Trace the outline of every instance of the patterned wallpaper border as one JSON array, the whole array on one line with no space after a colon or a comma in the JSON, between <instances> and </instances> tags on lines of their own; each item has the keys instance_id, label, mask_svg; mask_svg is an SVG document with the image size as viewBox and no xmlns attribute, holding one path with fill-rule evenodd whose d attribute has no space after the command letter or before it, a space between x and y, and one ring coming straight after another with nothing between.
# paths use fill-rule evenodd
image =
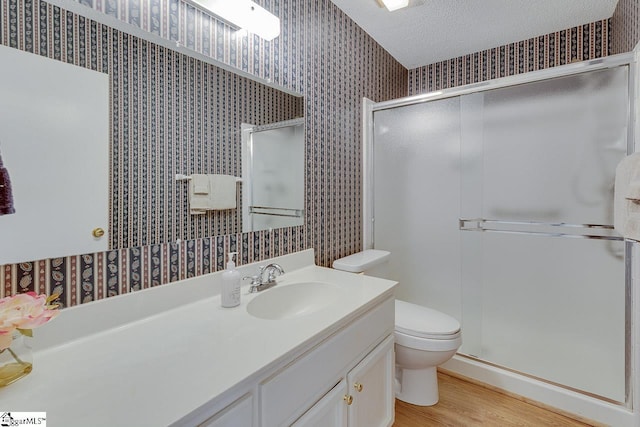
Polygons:
<instances>
[{"instance_id":1,"label":"patterned wallpaper border","mask_svg":"<svg viewBox=\"0 0 640 427\"><path fill-rule=\"evenodd\" d=\"M238 266L251 263L305 249L305 227L290 227L274 230L235 234L163 244L127 248L118 250L0 266L0 298L22 292L32 291L49 294L60 293L59 302L64 308L101 299L161 285L209 273L224 270L224 255L231 251L238 252Z\"/></svg>"},{"instance_id":2,"label":"patterned wallpaper border","mask_svg":"<svg viewBox=\"0 0 640 427\"><path fill-rule=\"evenodd\" d=\"M409 70L409 95L415 95L448 88L544 69L573 62L598 58L609 55L610 48L611 20L604 20L513 43Z\"/></svg>"}]
</instances>

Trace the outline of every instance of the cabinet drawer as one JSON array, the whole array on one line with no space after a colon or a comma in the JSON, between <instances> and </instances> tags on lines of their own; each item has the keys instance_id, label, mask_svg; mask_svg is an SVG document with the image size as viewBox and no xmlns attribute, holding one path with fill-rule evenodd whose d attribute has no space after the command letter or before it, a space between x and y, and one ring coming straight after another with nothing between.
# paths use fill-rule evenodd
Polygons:
<instances>
[{"instance_id":1,"label":"cabinet drawer","mask_svg":"<svg viewBox=\"0 0 640 427\"><path fill-rule=\"evenodd\" d=\"M364 349L369 349L394 330L394 300L390 298L351 324L323 342L295 361L284 370L260 386L261 418L263 426L277 426L288 425L314 404L344 376L346 372L362 353Z\"/></svg>"}]
</instances>

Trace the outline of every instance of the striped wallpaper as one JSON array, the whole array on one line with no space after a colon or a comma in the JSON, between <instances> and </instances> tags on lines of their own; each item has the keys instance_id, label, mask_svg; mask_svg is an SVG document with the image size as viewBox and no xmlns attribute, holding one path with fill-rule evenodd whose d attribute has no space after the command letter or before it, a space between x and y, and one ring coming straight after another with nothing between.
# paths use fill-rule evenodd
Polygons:
<instances>
[{"instance_id":1,"label":"striped wallpaper","mask_svg":"<svg viewBox=\"0 0 640 427\"><path fill-rule=\"evenodd\" d=\"M611 30L609 20L603 20L557 32L443 61L415 69L409 70L409 95L413 95L514 75L579 61L608 56Z\"/></svg>"},{"instance_id":2,"label":"striped wallpaper","mask_svg":"<svg viewBox=\"0 0 640 427\"><path fill-rule=\"evenodd\" d=\"M612 19L612 24L613 30L612 37L611 54L617 54L632 51L640 40L640 0L619 0Z\"/></svg>"},{"instance_id":3,"label":"striped wallpaper","mask_svg":"<svg viewBox=\"0 0 640 427\"><path fill-rule=\"evenodd\" d=\"M258 125L302 117L302 98L295 97L213 66L121 33L113 35L111 81L113 130L112 143L112 167L111 248L123 248L241 232L242 210L215 211L206 215L189 216L186 181L175 182L176 173L219 173L241 177L241 123L249 123Z\"/></svg>"},{"instance_id":4,"label":"striped wallpaper","mask_svg":"<svg viewBox=\"0 0 640 427\"><path fill-rule=\"evenodd\" d=\"M406 70L329 0L266 0L257 2L281 18L281 36L269 42L251 35L241 34L183 2L170 0L147 3L136 0L123 0L113 3L97 0L82 3L130 24L159 35L226 64L301 93L305 95L307 178L306 216L307 246L316 248L316 263L329 266L334 259L361 250L361 234L360 102L363 96L379 101L406 95Z\"/></svg>"},{"instance_id":5,"label":"striped wallpaper","mask_svg":"<svg viewBox=\"0 0 640 427\"><path fill-rule=\"evenodd\" d=\"M111 74L112 85L112 239L113 251L0 266L0 296L31 290L49 293L60 292L62 305L69 306L221 269L224 250L240 250L240 264L251 262L315 246L319 265L330 265L333 259L361 249L360 103L363 96L379 101L406 95L407 71L328 0L311 1L295 0L262 2L263 6L281 16L283 33L271 43L241 34L177 1L143 3L136 0L81 2L118 18L194 49L227 64L303 93L305 98L296 105L281 98L255 82L246 83L233 74L102 25L38 0L2 0L0 11L0 43ZM276 107L298 111L303 108L306 119L306 225L269 232L237 233L238 216L220 216L193 223L186 211L184 189L172 180L172 175L199 164L223 173L239 174L240 147L233 140L233 130L244 113L255 121L276 119ZM274 104L257 111L249 104L230 108L228 102L266 95ZM227 119L228 127L218 128L213 120ZM219 105L211 105L212 96Z\"/></svg>"},{"instance_id":6,"label":"striped wallpaper","mask_svg":"<svg viewBox=\"0 0 640 427\"><path fill-rule=\"evenodd\" d=\"M614 45L626 50L637 38L637 0L621 0L614 19L590 24L407 71L329 0L261 0L257 3L281 17L282 35L271 42L237 32L179 0L78 0L82 4L229 65L303 94L303 106L286 106L304 110L306 121L306 226L266 232L237 233L238 217L216 217L193 223L181 206L183 188L172 184L171 174L199 162L227 173L238 173L239 148L226 139L231 129L212 129L210 97L223 87L243 97L259 86L245 86L234 75L37 0L0 0L0 43L111 74L114 88L112 117L113 157L113 251L0 266L0 296L31 290L45 292L62 291L61 300L65 307L221 269L224 250L239 249L242 264L310 247L316 248L316 263L329 266L333 260L361 249L361 155L360 102L363 97L381 101L442 88L608 54L611 33ZM245 104L247 114L262 114ZM226 110L232 124L236 110ZM616 33L617 25L632 26Z\"/></svg>"}]
</instances>

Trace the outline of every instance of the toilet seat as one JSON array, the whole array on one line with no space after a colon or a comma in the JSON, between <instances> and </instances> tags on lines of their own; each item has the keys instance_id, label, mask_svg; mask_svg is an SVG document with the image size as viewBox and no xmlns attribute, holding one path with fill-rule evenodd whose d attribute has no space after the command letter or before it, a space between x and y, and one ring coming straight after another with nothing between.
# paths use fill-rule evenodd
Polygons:
<instances>
[{"instance_id":1,"label":"toilet seat","mask_svg":"<svg viewBox=\"0 0 640 427\"><path fill-rule=\"evenodd\" d=\"M418 350L431 351L435 352L456 350L462 345L461 333L459 332L444 339L435 339L423 338L405 334L396 330L394 332L395 343L402 346Z\"/></svg>"},{"instance_id":2,"label":"toilet seat","mask_svg":"<svg viewBox=\"0 0 640 427\"><path fill-rule=\"evenodd\" d=\"M417 346L418 340L437 341L456 341L461 335L459 322L454 318L436 310L399 300L395 300L395 307L396 311L395 318L395 331L400 335L400 339L406 342L415 342ZM412 346L414 349L419 347Z\"/></svg>"}]
</instances>

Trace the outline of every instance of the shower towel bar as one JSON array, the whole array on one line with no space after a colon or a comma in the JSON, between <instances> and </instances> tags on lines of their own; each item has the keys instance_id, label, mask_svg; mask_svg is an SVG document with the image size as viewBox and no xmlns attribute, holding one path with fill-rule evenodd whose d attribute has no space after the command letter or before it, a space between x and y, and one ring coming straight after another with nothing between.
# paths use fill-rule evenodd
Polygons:
<instances>
[{"instance_id":1,"label":"shower towel bar","mask_svg":"<svg viewBox=\"0 0 640 427\"><path fill-rule=\"evenodd\" d=\"M591 224L551 223L532 221L491 220L480 218L474 218L470 219L459 219L459 230L464 231L493 232L526 235L536 235L550 237L560 237L590 239L621 241L625 240L622 236L601 234L573 234L561 231L563 229L574 231L581 229L598 230L614 232L614 227L610 225ZM528 227L532 228L539 227L547 227L560 230L558 231L535 231L527 230ZM521 228L508 229L509 226Z\"/></svg>"},{"instance_id":2,"label":"shower towel bar","mask_svg":"<svg viewBox=\"0 0 640 427\"><path fill-rule=\"evenodd\" d=\"M302 217L302 210L298 209L284 208L273 207L253 206L249 206L249 214L255 214L266 215L288 217ZM271 210L278 211L282 211L282 213L278 212L267 212Z\"/></svg>"}]
</instances>

